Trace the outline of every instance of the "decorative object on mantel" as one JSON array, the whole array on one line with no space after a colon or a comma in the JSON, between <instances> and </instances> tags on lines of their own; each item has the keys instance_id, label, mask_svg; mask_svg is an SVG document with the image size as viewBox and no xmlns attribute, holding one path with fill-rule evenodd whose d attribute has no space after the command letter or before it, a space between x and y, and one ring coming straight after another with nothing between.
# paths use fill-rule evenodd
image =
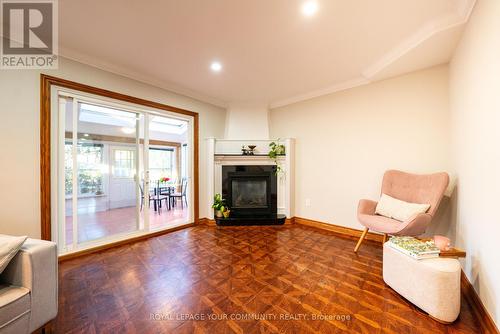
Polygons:
<instances>
[{"instance_id":1,"label":"decorative object on mantel","mask_svg":"<svg viewBox=\"0 0 500 334\"><path fill-rule=\"evenodd\" d=\"M229 216L229 210L226 205L225 200L223 199L221 194L215 194L214 198L214 202L212 206L213 209L214 207L215 212L215 216L220 218L224 216L224 212L228 211L227 216Z\"/></svg>"},{"instance_id":2,"label":"decorative object on mantel","mask_svg":"<svg viewBox=\"0 0 500 334\"><path fill-rule=\"evenodd\" d=\"M282 169L278 162L277 158L281 155L285 155L285 147L283 144L279 144L279 138L276 143L274 141L269 144L270 149L268 154L270 159L274 161L276 166L275 173L278 174L283 171L282 170Z\"/></svg>"},{"instance_id":3,"label":"decorative object on mantel","mask_svg":"<svg viewBox=\"0 0 500 334\"><path fill-rule=\"evenodd\" d=\"M254 151L256 147L256 145L247 145L249 146L242 145L241 152L242 150L242 155L254 155Z\"/></svg>"},{"instance_id":4,"label":"decorative object on mantel","mask_svg":"<svg viewBox=\"0 0 500 334\"><path fill-rule=\"evenodd\" d=\"M249 153L250 155L254 155L254 151L256 147L256 145L248 145Z\"/></svg>"}]
</instances>

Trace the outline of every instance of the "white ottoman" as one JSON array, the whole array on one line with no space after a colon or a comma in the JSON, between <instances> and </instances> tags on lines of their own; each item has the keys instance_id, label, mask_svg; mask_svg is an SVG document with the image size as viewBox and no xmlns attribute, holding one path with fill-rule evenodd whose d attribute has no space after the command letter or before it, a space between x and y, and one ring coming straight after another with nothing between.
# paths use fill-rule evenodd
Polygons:
<instances>
[{"instance_id":1,"label":"white ottoman","mask_svg":"<svg viewBox=\"0 0 500 334\"><path fill-rule=\"evenodd\" d=\"M453 322L458 317L460 310L460 276L461 268L458 260L453 258L436 258L420 260L416 260L392 248L386 243L383 247L383 279L388 285L405 298L437 320L442 322L449 323Z\"/></svg>"}]
</instances>

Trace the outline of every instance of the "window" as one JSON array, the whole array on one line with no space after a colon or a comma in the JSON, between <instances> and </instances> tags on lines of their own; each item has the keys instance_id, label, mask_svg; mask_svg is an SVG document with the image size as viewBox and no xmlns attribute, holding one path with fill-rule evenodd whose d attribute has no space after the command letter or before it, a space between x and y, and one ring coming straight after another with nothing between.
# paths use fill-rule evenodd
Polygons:
<instances>
[{"instance_id":1,"label":"window","mask_svg":"<svg viewBox=\"0 0 500 334\"><path fill-rule=\"evenodd\" d=\"M113 149L113 176L117 178L133 178L135 170L135 166L134 151L130 149L124 149Z\"/></svg>"},{"instance_id":2,"label":"window","mask_svg":"<svg viewBox=\"0 0 500 334\"><path fill-rule=\"evenodd\" d=\"M149 153L149 160L150 180L157 180L162 177L166 177L171 178L175 177L173 168L174 160L174 149L170 148L165 149L155 148L150 148Z\"/></svg>"},{"instance_id":3,"label":"window","mask_svg":"<svg viewBox=\"0 0 500 334\"><path fill-rule=\"evenodd\" d=\"M103 184L103 178L102 167L104 148L103 144L82 143L78 143L77 151L78 175L78 195L101 195L104 193ZM72 178L73 165L72 158L72 144L66 141L65 146L65 192L66 196L71 196L73 191Z\"/></svg>"}]
</instances>

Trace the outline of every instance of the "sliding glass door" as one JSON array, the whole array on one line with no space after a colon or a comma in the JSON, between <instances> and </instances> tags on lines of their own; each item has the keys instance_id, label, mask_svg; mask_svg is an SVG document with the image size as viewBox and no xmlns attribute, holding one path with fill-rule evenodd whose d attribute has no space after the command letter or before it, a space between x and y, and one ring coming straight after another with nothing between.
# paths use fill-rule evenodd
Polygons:
<instances>
[{"instance_id":1,"label":"sliding glass door","mask_svg":"<svg viewBox=\"0 0 500 334\"><path fill-rule=\"evenodd\" d=\"M135 113L114 109L80 101L74 97L61 97L61 105L66 106L60 112L60 120L64 120L64 136L60 136L61 157L64 161L64 189L65 245L70 249L75 249L80 244L84 244L99 239L139 230L137 208L139 195L136 175L138 163L139 141L138 137L139 115Z\"/></svg>"},{"instance_id":2,"label":"sliding glass door","mask_svg":"<svg viewBox=\"0 0 500 334\"><path fill-rule=\"evenodd\" d=\"M190 120L164 116L131 107L66 92L58 92L57 129L57 135L57 198L56 202L57 239L63 253L75 251L139 234L189 223L191 219L189 188L191 180L183 163L182 153L186 154L190 131Z\"/></svg>"}]
</instances>

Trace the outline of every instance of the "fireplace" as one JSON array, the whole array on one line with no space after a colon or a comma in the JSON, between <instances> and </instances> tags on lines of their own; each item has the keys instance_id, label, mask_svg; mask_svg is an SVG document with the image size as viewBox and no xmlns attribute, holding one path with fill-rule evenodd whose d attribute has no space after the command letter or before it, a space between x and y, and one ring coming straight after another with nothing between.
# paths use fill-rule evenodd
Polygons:
<instances>
[{"instance_id":1,"label":"fireplace","mask_svg":"<svg viewBox=\"0 0 500 334\"><path fill-rule=\"evenodd\" d=\"M277 178L274 165L244 165L242 166L222 166L222 195L231 210L231 217L234 219L240 218L257 219L276 219L277 215Z\"/></svg>"},{"instance_id":2,"label":"fireplace","mask_svg":"<svg viewBox=\"0 0 500 334\"><path fill-rule=\"evenodd\" d=\"M295 141L290 138L283 140L286 148L286 155L277 156L276 161L268 156L267 149L271 140L243 140L206 138L207 150L207 159L206 163L207 173L207 182L206 205L205 210L210 220L214 219L217 225L248 225L281 224L295 216L294 196L295 192L294 182L295 178ZM231 209L231 213L228 218L218 217L212 206L212 199L217 194L221 194ZM254 155L242 155L241 146L258 145ZM274 173L276 164L280 164L282 171L278 174ZM203 192L199 195L203 196Z\"/></svg>"}]
</instances>

